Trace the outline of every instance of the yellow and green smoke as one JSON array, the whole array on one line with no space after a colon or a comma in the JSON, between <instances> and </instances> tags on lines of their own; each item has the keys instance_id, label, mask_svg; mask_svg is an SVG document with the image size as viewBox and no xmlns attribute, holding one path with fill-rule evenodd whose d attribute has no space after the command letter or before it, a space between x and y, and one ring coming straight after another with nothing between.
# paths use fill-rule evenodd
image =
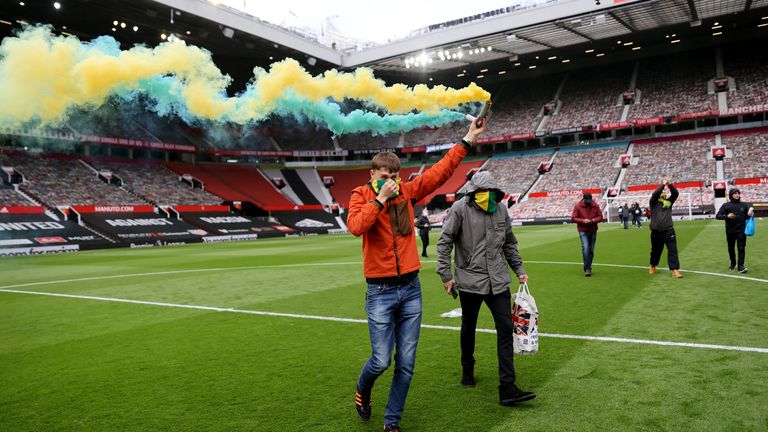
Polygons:
<instances>
[{"instance_id":1,"label":"yellow and green smoke","mask_svg":"<svg viewBox=\"0 0 768 432\"><path fill-rule=\"evenodd\" d=\"M242 93L230 98L225 91L232 80L217 68L208 51L177 40L162 43L154 48L138 46L123 51L112 37L104 36L85 44L73 36L66 37L56 36L45 25L26 28L14 37L5 38L0 45L0 93L4 100L0 107L0 127L19 127L27 124L56 125L66 121L69 110L96 109L112 97L138 101L139 95L153 103L147 108L162 115L177 115L186 121L207 120L244 124L261 120L273 114L306 118L338 134L366 131L385 133L427 126L439 126L461 119L464 114L454 111L462 104L489 100L489 93L473 83L462 89L420 85L409 87L403 84L387 85L365 67L348 73L331 70L314 77L291 58L272 64L269 70L254 68L254 79ZM354 99L370 109L344 113L339 103Z\"/></svg>"}]
</instances>

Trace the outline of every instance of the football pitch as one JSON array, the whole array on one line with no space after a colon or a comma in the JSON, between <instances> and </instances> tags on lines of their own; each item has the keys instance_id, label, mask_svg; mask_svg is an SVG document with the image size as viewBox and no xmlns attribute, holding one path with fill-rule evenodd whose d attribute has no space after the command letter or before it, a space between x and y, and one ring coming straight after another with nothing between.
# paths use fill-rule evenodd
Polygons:
<instances>
[{"instance_id":1,"label":"football pitch","mask_svg":"<svg viewBox=\"0 0 768 432\"><path fill-rule=\"evenodd\" d=\"M358 419L353 404L356 377L370 352L364 308L365 285L362 273L361 239L346 235L260 240L249 242L129 250L117 249L68 254L0 259L0 431L380 431L393 367L378 380L373 393L373 417L367 424ZM439 317L460 305L444 292L434 270L436 229L420 274L423 292L423 323L415 373L401 425L405 431L695 431L768 431L768 223L762 219L747 244L747 275L729 272L723 221L675 222L684 279L674 280L666 269L650 276L647 271L650 242L647 225L640 230L602 224L597 238L594 277L583 277L579 241L574 225L515 228L540 315L540 353L515 359L519 387L537 392L537 399L512 408L498 405L496 336L488 331L477 333L476 388L466 389L460 385L458 318ZM493 330L491 315L484 305L477 327Z\"/></svg>"}]
</instances>

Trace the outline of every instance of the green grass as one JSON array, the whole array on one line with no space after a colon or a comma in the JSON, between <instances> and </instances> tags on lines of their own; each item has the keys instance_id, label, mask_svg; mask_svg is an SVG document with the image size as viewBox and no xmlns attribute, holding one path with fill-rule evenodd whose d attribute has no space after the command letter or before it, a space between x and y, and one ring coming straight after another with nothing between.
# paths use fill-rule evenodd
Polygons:
<instances>
[{"instance_id":1,"label":"green grass","mask_svg":"<svg viewBox=\"0 0 768 432\"><path fill-rule=\"evenodd\" d=\"M392 369L376 382L372 421L360 423L352 405L355 379L370 350L365 324L219 312L24 294L0 293L0 431L304 431L380 431ZM515 358L520 387L537 391L538 399L515 408L498 406L495 335L479 332L476 351L478 387L466 390L460 386L458 331L423 329L417 356L417 366L402 424L407 431L506 431L657 430L760 431L768 429L765 384L768 380L768 353L591 341L542 337L537 356ZM360 239L349 236L322 236L150 249L93 251L74 254L0 259L0 286L71 279L118 277L17 287L21 290L350 318L365 319ZM587 335L768 348L768 283L685 272L689 270L729 274L722 221L676 223L684 280L673 280L667 270L650 277L645 269L597 266L593 278L583 278L580 265L542 263L543 261L580 262L580 244L573 226L522 227L516 230L540 312L540 332L552 334ZM649 232L604 225L598 235L595 263L646 266L650 247ZM423 266L424 324L459 326L459 320L439 317L459 304L443 292L433 267L437 234L433 233L429 259ZM768 223L759 220L757 236L747 241L749 277L768 280ZM490 315L484 308L478 327L494 328ZM176 272L163 275L125 276L145 273Z\"/></svg>"}]
</instances>

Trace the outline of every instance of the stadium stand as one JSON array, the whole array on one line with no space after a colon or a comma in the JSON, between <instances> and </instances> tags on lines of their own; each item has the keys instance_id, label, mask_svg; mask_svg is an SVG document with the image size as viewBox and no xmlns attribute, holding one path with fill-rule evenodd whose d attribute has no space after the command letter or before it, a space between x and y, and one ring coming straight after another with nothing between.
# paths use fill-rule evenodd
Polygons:
<instances>
[{"instance_id":1,"label":"stadium stand","mask_svg":"<svg viewBox=\"0 0 768 432\"><path fill-rule=\"evenodd\" d=\"M0 186L0 206L35 206L36 204L28 200L21 195L16 192L13 188L8 187Z\"/></svg>"},{"instance_id":2,"label":"stadium stand","mask_svg":"<svg viewBox=\"0 0 768 432\"><path fill-rule=\"evenodd\" d=\"M715 161L706 158L715 139L712 138L697 138L657 143L635 143L633 147L633 156L638 157L638 164L629 166L623 183L630 186L659 183L662 178L669 177L671 181L676 182L701 181L714 179L716 174Z\"/></svg>"},{"instance_id":3,"label":"stadium stand","mask_svg":"<svg viewBox=\"0 0 768 432\"><path fill-rule=\"evenodd\" d=\"M364 185L370 180L370 168L358 169L319 170L318 173L321 179L327 176L333 177L335 185L330 188L330 192L336 202L344 208L349 208L349 200L352 190L359 186ZM408 180L411 174L419 171L422 167L416 166L414 167L403 167L400 171L400 177L404 180Z\"/></svg>"},{"instance_id":4,"label":"stadium stand","mask_svg":"<svg viewBox=\"0 0 768 432\"><path fill-rule=\"evenodd\" d=\"M508 157L503 156L491 158L484 168L492 172L495 178L504 192L518 197L529 189L537 179L539 175L537 168L541 162L548 161L551 157L552 151L548 151L543 153L539 152L531 155L521 154Z\"/></svg>"},{"instance_id":5,"label":"stadium stand","mask_svg":"<svg viewBox=\"0 0 768 432\"><path fill-rule=\"evenodd\" d=\"M532 198L514 205L509 210L509 214L512 219L540 219L549 218L568 219L569 221L574 206L581 198L581 196L571 196L567 197L552 197ZM605 202L600 197L594 196L592 200L603 209L605 209Z\"/></svg>"},{"instance_id":6,"label":"stadium stand","mask_svg":"<svg viewBox=\"0 0 768 432\"><path fill-rule=\"evenodd\" d=\"M78 160L74 159L39 157L22 157L14 156L11 160L11 165L25 176L25 182L20 185L20 189L31 194L50 206L87 205L147 205L146 201L126 191L112 185L107 184L99 179L96 173Z\"/></svg>"},{"instance_id":7,"label":"stadium stand","mask_svg":"<svg viewBox=\"0 0 768 432\"><path fill-rule=\"evenodd\" d=\"M715 76L715 65L713 53L709 50L670 56L658 57L641 62L636 89L640 90L640 102L633 105L630 109L628 118L635 119L707 111L717 108L716 96L707 94L707 82Z\"/></svg>"},{"instance_id":8,"label":"stadium stand","mask_svg":"<svg viewBox=\"0 0 768 432\"><path fill-rule=\"evenodd\" d=\"M424 128L422 129L417 129L407 132L404 136L404 141L403 147L411 147L434 143L434 137L438 130L434 128Z\"/></svg>"},{"instance_id":9,"label":"stadium stand","mask_svg":"<svg viewBox=\"0 0 768 432\"><path fill-rule=\"evenodd\" d=\"M724 175L726 179L761 177L768 177L768 135L764 134L747 134L749 135L731 136L723 136L722 142L728 148L732 149L733 153L733 158L724 158Z\"/></svg>"},{"instance_id":10,"label":"stadium stand","mask_svg":"<svg viewBox=\"0 0 768 432\"><path fill-rule=\"evenodd\" d=\"M480 168L485 162L485 160L476 160L474 161L467 161L460 163L450 178L441 186L431 194L419 202L421 204L428 204L435 196L456 193L466 182L469 171L475 168ZM425 173L431 166L424 169Z\"/></svg>"},{"instance_id":11,"label":"stadium stand","mask_svg":"<svg viewBox=\"0 0 768 432\"><path fill-rule=\"evenodd\" d=\"M752 106L765 104L768 99L768 51L763 44L750 45L746 47L733 46L723 52L725 75L734 77L737 91L729 93L727 99L729 108Z\"/></svg>"},{"instance_id":12,"label":"stadium stand","mask_svg":"<svg viewBox=\"0 0 768 432\"><path fill-rule=\"evenodd\" d=\"M741 191L742 201L750 203L755 202L768 202L768 184L745 184L734 186Z\"/></svg>"},{"instance_id":13,"label":"stadium stand","mask_svg":"<svg viewBox=\"0 0 768 432\"><path fill-rule=\"evenodd\" d=\"M334 150L334 146L330 130L314 128L307 125L299 125L295 127L279 127L271 128L270 131L272 136L282 150Z\"/></svg>"},{"instance_id":14,"label":"stadium stand","mask_svg":"<svg viewBox=\"0 0 768 432\"><path fill-rule=\"evenodd\" d=\"M110 171L121 179L125 188L129 189L151 203L157 205L216 205L221 203L221 198L203 190L195 188L181 180L180 176L157 163L148 162L140 163L92 161L91 165L100 170Z\"/></svg>"},{"instance_id":15,"label":"stadium stand","mask_svg":"<svg viewBox=\"0 0 768 432\"><path fill-rule=\"evenodd\" d=\"M393 149L398 147L401 134L399 133L393 133L382 136L383 135L372 135L368 133L361 133L357 134L346 134L342 135L337 138L339 146L344 149L351 150L366 150L389 149Z\"/></svg>"},{"instance_id":16,"label":"stadium stand","mask_svg":"<svg viewBox=\"0 0 768 432\"><path fill-rule=\"evenodd\" d=\"M254 166L246 165L211 163L190 164L175 162L168 162L167 166L180 175L189 174L203 182L207 190L221 197L226 201L247 201L252 202L265 210L272 210L293 208L296 204L289 200L275 188L273 184L264 177Z\"/></svg>"},{"instance_id":17,"label":"stadium stand","mask_svg":"<svg viewBox=\"0 0 768 432\"><path fill-rule=\"evenodd\" d=\"M630 64L624 63L611 68L597 68L579 72L569 76L560 97L562 104L557 114L552 117L547 124L547 129L555 129L609 122L620 120L623 108L620 103L622 92L626 91L629 85L632 70Z\"/></svg>"},{"instance_id":18,"label":"stadium stand","mask_svg":"<svg viewBox=\"0 0 768 432\"><path fill-rule=\"evenodd\" d=\"M492 117L484 135L489 137L535 131L541 119L539 115L544 105L553 99L561 79L551 78L543 82L538 80L517 82L504 86L500 91L492 107Z\"/></svg>"},{"instance_id":19,"label":"stadium stand","mask_svg":"<svg viewBox=\"0 0 768 432\"><path fill-rule=\"evenodd\" d=\"M587 188L599 188L603 189L613 186L619 173L619 168L615 168L613 165L625 148L625 144L608 148L596 149L584 149L580 148L561 150L557 153L551 170L545 174L536 186L535 191L550 191L571 190Z\"/></svg>"}]
</instances>

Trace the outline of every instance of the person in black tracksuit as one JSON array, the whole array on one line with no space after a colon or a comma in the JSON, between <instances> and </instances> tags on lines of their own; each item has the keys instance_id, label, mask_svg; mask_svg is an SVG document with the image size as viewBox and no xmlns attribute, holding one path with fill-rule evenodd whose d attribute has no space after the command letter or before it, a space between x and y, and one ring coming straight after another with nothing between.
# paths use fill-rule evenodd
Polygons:
<instances>
[{"instance_id":1,"label":"person in black tracksuit","mask_svg":"<svg viewBox=\"0 0 768 432\"><path fill-rule=\"evenodd\" d=\"M729 269L734 270L737 265L736 256L734 248L736 246L738 250L738 273L747 273L748 269L744 266L745 260L745 255L746 237L745 232L746 220L754 214L754 211L749 204L741 202L741 198L740 191L735 188L729 191L729 201L723 204L716 215L716 219L725 221L726 234L730 264Z\"/></svg>"},{"instance_id":2,"label":"person in black tracksuit","mask_svg":"<svg viewBox=\"0 0 768 432\"><path fill-rule=\"evenodd\" d=\"M662 182L652 194L649 202L651 213L650 218L651 240L651 248L649 274L656 274L656 267L659 263L665 244L667 248L668 265L674 278L681 278L676 237L675 231L673 227L672 212L672 206L678 197L679 194L675 186L666 179ZM663 193L666 186L670 192L669 196Z\"/></svg>"},{"instance_id":3,"label":"person in black tracksuit","mask_svg":"<svg viewBox=\"0 0 768 432\"><path fill-rule=\"evenodd\" d=\"M429 233L431 228L426 209L425 209L417 220L415 226L418 228L423 247L421 257L428 257L427 252L427 248L429 244Z\"/></svg>"}]
</instances>

